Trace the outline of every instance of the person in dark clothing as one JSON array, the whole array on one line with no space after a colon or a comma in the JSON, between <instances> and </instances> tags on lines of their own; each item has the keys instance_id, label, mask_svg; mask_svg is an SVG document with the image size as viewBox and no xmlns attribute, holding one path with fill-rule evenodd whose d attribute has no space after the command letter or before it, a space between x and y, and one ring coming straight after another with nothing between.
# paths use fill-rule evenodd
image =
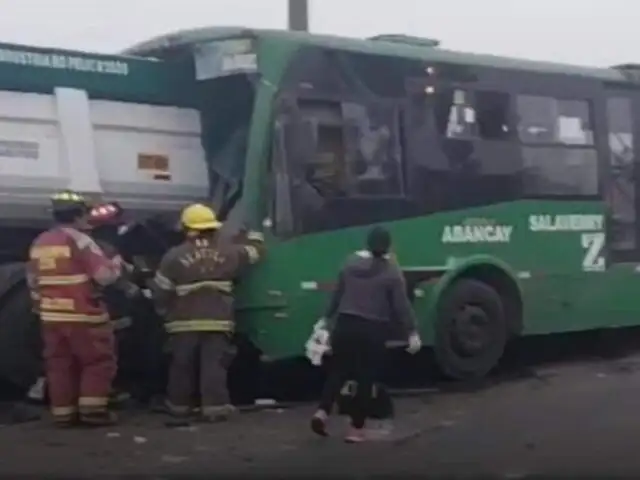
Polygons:
<instances>
[{"instance_id":1,"label":"person in dark clothing","mask_svg":"<svg viewBox=\"0 0 640 480\"><path fill-rule=\"evenodd\" d=\"M89 215L89 222L90 230L87 232L103 250L108 257L122 266L122 283L125 288L117 289L105 289L100 293L106 304L116 338L116 342L118 369L114 380L110 403L120 403L129 398L134 390L140 390L139 385L143 384L148 377L139 365L142 352L148 344L147 335L141 336L135 334L140 329L138 325L133 325L134 312L139 309L139 304L147 301L142 295L138 286L135 281L135 267L123 259L122 236L128 229L124 209L116 202L94 204Z\"/></svg>"},{"instance_id":2,"label":"person in dark clothing","mask_svg":"<svg viewBox=\"0 0 640 480\"><path fill-rule=\"evenodd\" d=\"M408 351L415 353L420 349L421 343L416 328L415 316L406 291L406 285L401 270L390 257L391 239L390 233L382 227L375 227L369 232L367 240L367 251L356 253L349 258L339 274L338 283L324 317L329 327L332 356L329 375L324 387L319 407L311 422L312 431L321 436L327 436L327 422L333 406L345 381L353 379L357 384L351 416L351 427L345 440L351 444L365 440L363 431L371 400L372 391L385 350L385 343L390 321L401 321L407 332L409 341Z\"/></svg>"}]
</instances>

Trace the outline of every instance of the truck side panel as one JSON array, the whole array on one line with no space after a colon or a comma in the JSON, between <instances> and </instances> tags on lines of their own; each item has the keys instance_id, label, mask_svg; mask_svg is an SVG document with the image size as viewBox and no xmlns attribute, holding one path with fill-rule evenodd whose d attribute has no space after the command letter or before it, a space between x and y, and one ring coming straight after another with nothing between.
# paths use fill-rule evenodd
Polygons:
<instances>
[{"instance_id":1,"label":"truck side panel","mask_svg":"<svg viewBox=\"0 0 640 480\"><path fill-rule=\"evenodd\" d=\"M158 212L178 209L189 200L207 198L209 186L204 150L201 145L199 114L196 110L87 99L82 90L58 89L54 95L0 91L0 199L5 207L0 214L0 220L48 217L46 202L51 191L69 187L112 198L116 198L126 206Z\"/></svg>"}]
</instances>

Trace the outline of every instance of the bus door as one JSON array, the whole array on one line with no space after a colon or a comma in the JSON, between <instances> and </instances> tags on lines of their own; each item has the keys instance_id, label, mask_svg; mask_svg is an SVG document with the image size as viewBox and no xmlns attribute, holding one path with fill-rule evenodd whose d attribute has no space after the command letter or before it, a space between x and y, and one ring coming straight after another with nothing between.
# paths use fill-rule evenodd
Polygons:
<instances>
[{"instance_id":1,"label":"bus door","mask_svg":"<svg viewBox=\"0 0 640 480\"><path fill-rule=\"evenodd\" d=\"M607 141L608 151L607 160L608 174L604 176L604 197L607 204L608 243L610 258L613 263L640 262L640 223L637 216L640 211L640 197L638 193L638 183L640 179L635 152L639 146L640 136L640 94L629 90L609 90L606 95Z\"/></svg>"}]
</instances>

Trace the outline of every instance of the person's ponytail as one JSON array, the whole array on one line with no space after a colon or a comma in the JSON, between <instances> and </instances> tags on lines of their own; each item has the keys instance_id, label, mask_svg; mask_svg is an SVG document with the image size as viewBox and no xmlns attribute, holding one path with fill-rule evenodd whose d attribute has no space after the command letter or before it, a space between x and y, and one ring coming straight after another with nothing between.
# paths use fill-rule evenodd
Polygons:
<instances>
[{"instance_id":1,"label":"person's ponytail","mask_svg":"<svg viewBox=\"0 0 640 480\"><path fill-rule=\"evenodd\" d=\"M384 259L389 252L391 245L391 235L385 228L378 226L371 229L367 237L367 248L375 259Z\"/></svg>"}]
</instances>

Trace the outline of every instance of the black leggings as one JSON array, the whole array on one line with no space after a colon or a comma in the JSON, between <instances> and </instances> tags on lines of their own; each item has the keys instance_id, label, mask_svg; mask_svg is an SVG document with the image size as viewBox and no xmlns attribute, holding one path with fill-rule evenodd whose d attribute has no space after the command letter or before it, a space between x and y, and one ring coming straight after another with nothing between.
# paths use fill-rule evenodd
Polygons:
<instances>
[{"instance_id":1,"label":"black leggings","mask_svg":"<svg viewBox=\"0 0 640 480\"><path fill-rule=\"evenodd\" d=\"M380 364L385 352L385 337L383 327L377 322L355 316L342 314L338 318L331 338L332 354L329 374L323 390L319 408L329 414L346 380L353 380L358 384L353 402L353 411L351 417L352 426L356 428L363 428L368 414L372 398L373 385L378 379Z\"/></svg>"}]
</instances>

